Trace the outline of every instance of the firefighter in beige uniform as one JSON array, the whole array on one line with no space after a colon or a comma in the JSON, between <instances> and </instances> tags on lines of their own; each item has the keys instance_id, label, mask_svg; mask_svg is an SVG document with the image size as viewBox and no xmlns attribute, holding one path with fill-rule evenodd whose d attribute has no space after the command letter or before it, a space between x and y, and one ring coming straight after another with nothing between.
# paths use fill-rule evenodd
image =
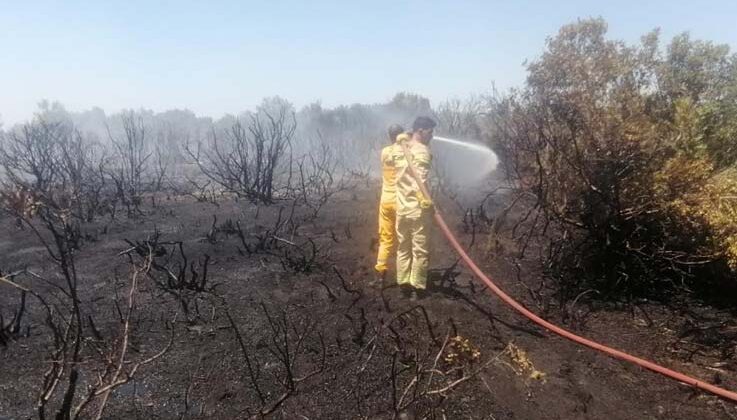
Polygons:
<instances>
[{"instance_id":1,"label":"firefighter in beige uniform","mask_svg":"<svg viewBox=\"0 0 737 420\"><path fill-rule=\"evenodd\" d=\"M435 123L432 119L425 117L418 117L413 124L413 131L410 139L401 143L393 150L396 170L397 220L396 225L397 243L397 281L400 286L409 285L413 287L412 298L417 299L416 290L422 290L426 289L429 260L429 236L431 225L432 204L429 197L425 197L418 186L417 181L427 184L431 166L432 158L428 145L432 138ZM416 174L419 179L416 179L408 168L407 158L409 158Z\"/></svg>"}]
</instances>

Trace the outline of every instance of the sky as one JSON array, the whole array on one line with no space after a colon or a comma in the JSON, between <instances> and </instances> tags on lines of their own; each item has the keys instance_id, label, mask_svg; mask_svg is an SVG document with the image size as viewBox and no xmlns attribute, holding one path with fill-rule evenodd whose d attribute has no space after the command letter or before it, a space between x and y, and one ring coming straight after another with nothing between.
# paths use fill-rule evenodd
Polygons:
<instances>
[{"instance_id":1,"label":"sky","mask_svg":"<svg viewBox=\"0 0 737 420\"><path fill-rule=\"evenodd\" d=\"M726 44L737 50L737 1L630 0L613 2L575 1L277 1L34 1L0 0L0 121L5 127L30 119L41 100L60 101L70 112L100 107L110 114L126 108L147 108L158 112L177 108L216 118L255 107L264 97L280 95L299 107L317 101L330 108L341 104L386 102L398 91L418 92L435 102L489 92L493 86L502 91L525 83L524 60L534 60L544 50L546 37L553 36L561 26L581 18L602 17L609 23L609 37L634 42L654 28L660 28L663 41L687 30L695 38Z\"/></svg>"}]
</instances>

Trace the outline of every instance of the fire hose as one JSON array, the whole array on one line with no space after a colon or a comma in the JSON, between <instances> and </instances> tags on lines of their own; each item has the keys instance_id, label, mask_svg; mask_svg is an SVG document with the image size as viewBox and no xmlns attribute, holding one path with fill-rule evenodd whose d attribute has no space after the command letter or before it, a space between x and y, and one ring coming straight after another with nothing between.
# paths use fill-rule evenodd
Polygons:
<instances>
[{"instance_id":1,"label":"fire hose","mask_svg":"<svg viewBox=\"0 0 737 420\"><path fill-rule=\"evenodd\" d=\"M611 357L629 362L641 367L663 375L680 382L730 400L737 403L737 393L708 383L649 361L629 354L575 334L556 325L538 316L511 297L495 284L476 264L459 242L446 223L438 209L434 205L434 219L445 237L467 266L486 287L504 302L521 314L536 324L558 335L574 342L601 352ZM428 199L432 199L429 191L415 171L408 148L404 142L399 142L408 164L408 170L418 185L421 193Z\"/></svg>"}]
</instances>

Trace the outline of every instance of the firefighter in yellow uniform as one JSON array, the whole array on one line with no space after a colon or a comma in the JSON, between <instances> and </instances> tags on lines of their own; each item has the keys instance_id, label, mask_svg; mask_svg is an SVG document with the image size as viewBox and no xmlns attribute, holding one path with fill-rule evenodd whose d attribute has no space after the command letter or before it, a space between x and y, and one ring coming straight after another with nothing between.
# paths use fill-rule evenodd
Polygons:
<instances>
[{"instance_id":1,"label":"firefighter in yellow uniform","mask_svg":"<svg viewBox=\"0 0 737 420\"><path fill-rule=\"evenodd\" d=\"M394 256L394 252L396 245L395 235L396 215L396 174L394 158L396 152L397 144L396 143L401 135L402 140L409 139L401 126L395 124L390 127L388 131L389 139L390 144L382 149L381 154L382 176L382 189L379 210L379 245L376 265L375 266L378 281L384 281L388 268L388 261Z\"/></svg>"},{"instance_id":2,"label":"firefighter in yellow uniform","mask_svg":"<svg viewBox=\"0 0 737 420\"><path fill-rule=\"evenodd\" d=\"M399 144L393 150L396 173L397 218L396 223L397 245L397 283L401 286L408 285L412 287L411 300L418 299L417 292L426 290L429 261L429 235L431 227L432 202L429 197L425 197L418 186L418 182L422 182L426 187L431 168L432 158L428 145L432 139L435 122L428 117L418 117L413 124L413 131L410 139ZM410 161L419 180L414 177L408 166Z\"/></svg>"}]
</instances>

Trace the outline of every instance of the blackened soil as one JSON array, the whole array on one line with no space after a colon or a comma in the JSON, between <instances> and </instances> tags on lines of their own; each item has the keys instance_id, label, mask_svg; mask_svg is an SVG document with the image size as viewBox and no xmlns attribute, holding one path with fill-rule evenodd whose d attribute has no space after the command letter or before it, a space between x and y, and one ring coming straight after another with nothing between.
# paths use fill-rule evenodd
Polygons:
<instances>
[{"instance_id":1,"label":"blackened soil","mask_svg":"<svg viewBox=\"0 0 737 420\"><path fill-rule=\"evenodd\" d=\"M82 307L101 337L95 338L89 322L78 394L82 396L104 366L95 342L113 344L121 331L119 311L129 290L131 268L125 240L143 241L159 232L162 241L182 241L188 259L200 273L205 254L210 256L207 285L212 291L191 295L187 314L177 299L147 276L142 276L136 296L127 367L158 353L173 339L169 352L139 369L134 378L114 391L102 418L208 418L217 419L258 417L261 411L273 418L294 419L384 418L563 419L725 419L737 417L736 405L563 340L533 325L485 291L462 265L448 271L457 258L437 231L433 240L431 291L413 303L390 280L375 288L371 285L376 233L376 188L336 197L311 221L306 210L297 208L290 224L271 236L264 249L255 250L261 235L274 226L281 206L283 220L290 216L290 203L261 207L225 198L217 206L180 197L157 196L138 218L106 218L84 228L89 237L76 256ZM565 319L559 310L547 310L546 317L583 335L729 389L737 389L735 349L737 326L729 313L695 303L687 308L670 308L647 301L633 308L573 307ZM53 343L39 302L29 298L20 336L0 349L0 418L37 418L36 402ZM63 284L57 268L29 229L18 230L14 220L2 215L0 222L0 269L4 273L27 269L55 284ZM521 267L520 277L504 250L504 238L476 234L471 253L502 287L536 312L542 311L525 286L539 284L533 267ZM0 309L6 323L18 307L19 291L0 283ZM30 275L20 275L16 281L50 297L54 287ZM448 214L464 243L471 243L471 234L462 232L459 214ZM253 253L249 253L232 229L239 220ZM177 249L168 265L176 268L181 259ZM84 417L92 416L97 407L94 403ZM49 406L58 407L58 396Z\"/></svg>"}]
</instances>

